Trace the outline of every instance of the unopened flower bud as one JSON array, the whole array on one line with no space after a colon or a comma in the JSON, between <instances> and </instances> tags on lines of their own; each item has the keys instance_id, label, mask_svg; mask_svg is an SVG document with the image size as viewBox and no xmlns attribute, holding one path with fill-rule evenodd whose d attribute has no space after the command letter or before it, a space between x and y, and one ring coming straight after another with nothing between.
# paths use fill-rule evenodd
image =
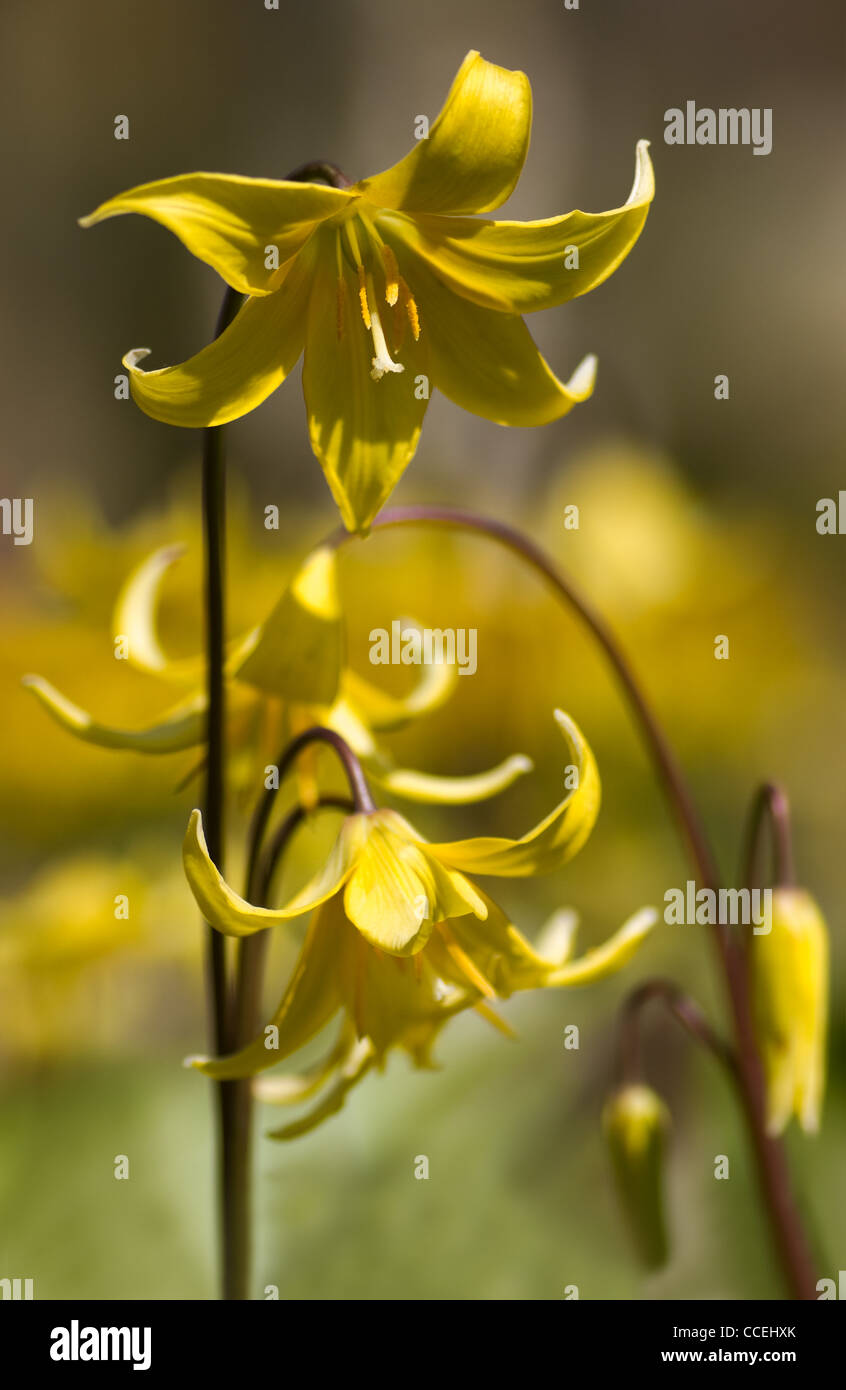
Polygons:
<instances>
[{"instance_id":1,"label":"unopened flower bud","mask_svg":"<svg viewBox=\"0 0 846 1390\"><path fill-rule=\"evenodd\" d=\"M608 1101L603 1112L603 1128L611 1154L617 1186L626 1217L631 1227L639 1254L648 1267L655 1268L663 1264L667 1257L667 1240L664 1216L662 1171L664 1146L669 1123L669 1112L660 1097L647 1085L630 1083L617 1091Z\"/></svg>"}]
</instances>

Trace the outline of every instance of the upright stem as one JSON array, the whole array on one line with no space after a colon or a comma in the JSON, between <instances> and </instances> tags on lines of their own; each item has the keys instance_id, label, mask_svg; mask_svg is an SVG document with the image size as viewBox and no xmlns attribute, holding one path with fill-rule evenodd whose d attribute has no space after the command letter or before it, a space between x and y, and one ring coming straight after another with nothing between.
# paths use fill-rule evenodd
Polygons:
<instances>
[{"instance_id":1,"label":"upright stem","mask_svg":"<svg viewBox=\"0 0 846 1390\"><path fill-rule=\"evenodd\" d=\"M208 718L204 825L210 857L223 872L225 789L225 476L222 427L209 427L203 431L202 503L206 564L205 584ZM218 1190L222 1252L222 1297L229 1301L249 1298L251 1161L251 1092L249 1080L213 1082L217 1097L219 1145ZM245 940L236 945L236 980L230 995L224 937L207 926L207 990L210 1003L210 1031L214 1053L219 1056L234 1050L251 1035L259 995L264 952L262 945ZM289 181L321 181L340 189L351 184L340 168L322 160L301 165L286 176ZM222 335L238 310L243 296L229 286L225 293L214 336Z\"/></svg>"},{"instance_id":2,"label":"upright stem","mask_svg":"<svg viewBox=\"0 0 846 1390\"><path fill-rule=\"evenodd\" d=\"M487 536L527 561L584 622L608 658L634 712L642 734L656 764L670 806L703 886L718 891L720 877L708 838L680 766L611 629L544 552L520 532L502 522L452 508L419 506L387 509L374 521L372 530L407 524L434 524ZM738 943L722 921L713 928L714 941L725 980L736 1041L737 1088L757 1166L760 1189L775 1244L791 1295L796 1299L815 1300L817 1296L814 1260L795 1201L783 1143L767 1133L764 1080L750 1007L746 958ZM351 538L341 530L332 537L338 546Z\"/></svg>"},{"instance_id":3,"label":"upright stem","mask_svg":"<svg viewBox=\"0 0 846 1390\"><path fill-rule=\"evenodd\" d=\"M223 429L212 427L203 431L202 505L205 551L206 673L207 691L207 754L205 762L204 825L210 855L222 870L224 854L226 690L224 678L225 642L225 467ZM238 1136L239 1118L243 1110L242 1082L213 1082L218 1116L218 1193L222 1267L222 1294L225 1299L245 1299L247 1274L246 1217L247 1185ZM228 987L225 937L207 925L207 971L212 1045L217 1056L232 1049L231 1010ZM240 302L240 295L230 288L224 298L214 336L219 336L229 324Z\"/></svg>"}]
</instances>

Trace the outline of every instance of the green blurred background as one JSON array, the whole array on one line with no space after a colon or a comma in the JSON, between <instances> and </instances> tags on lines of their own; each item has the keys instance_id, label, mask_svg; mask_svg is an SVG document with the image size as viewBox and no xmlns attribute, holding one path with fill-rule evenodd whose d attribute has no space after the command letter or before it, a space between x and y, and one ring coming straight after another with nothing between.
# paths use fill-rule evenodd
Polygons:
<instances>
[{"instance_id":1,"label":"green blurred background","mask_svg":"<svg viewBox=\"0 0 846 1390\"><path fill-rule=\"evenodd\" d=\"M142 342L175 363L209 340L221 284L160 227L128 217L83 234L75 220L119 188L196 168L276 177L309 158L331 158L355 178L394 162L411 145L415 115L434 117L466 50L529 73L536 103L532 148L508 217L614 207L628 195L636 139L651 138L658 192L642 241L604 288L530 323L540 346L563 377L588 350L601 359L594 400L545 430L503 430L434 399L418 453L394 499L469 504L525 524L613 620L686 766L728 875L734 875L747 802L763 777L784 780L793 801L800 877L825 908L834 944L830 1084L822 1135L788 1138L803 1208L821 1249L821 1274L835 1275L846 1257L843 889L844 541L815 533L816 502L845 486L842 459L843 8L834 2L585 0L576 12L556 0L495 7L477 0L321 0L268 13L260 0L148 0L144 6L5 2L0 17L4 165L4 495L35 498L35 544L0 547L3 619L0 657L3 921L0 952L0 1277L34 1277L37 1298L214 1297L209 1088L179 1062L204 1042L199 925L180 871L179 841L197 789L176 790L192 758L143 759L84 748L58 732L18 684L33 669L110 723L151 721L162 708L161 688L112 659L111 605L128 571L154 546L183 539L189 550L165 591L165 636L176 653L199 643L198 436L155 424L112 393L121 353ZM616 1004L639 978L672 973L722 1022L723 1004L702 930L661 928L626 972L593 990L519 997L504 1009L521 1038L510 1044L472 1014L449 1027L437 1048L443 1072L414 1073L399 1056L356 1091L343 1114L291 1147L259 1141L257 1292L274 1283L282 1298L557 1299L574 1283L584 1298L780 1297L739 1118L714 1065L657 1014L648 1023L647 1069L675 1118L668 1181L673 1258L661 1274L642 1276L619 1218L598 1122L612 1074ZM557 905L577 908L585 946L690 876L651 771L601 657L532 577L483 542L404 531L349 547L342 558L350 660L367 671L368 631L408 612L429 626L478 628L479 669L445 710L393 740L398 757L429 770L474 771L519 748L535 758L537 774L479 810L409 813L428 834L520 833L559 797L561 766L550 710L562 704L588 733L604 779L604 813L586 850L556 878L490 889L530 934ZM262 619L305 550L336 522L308 440L296 379L230 431L232 631ZM773 108L773 153L664 145L663 110L691 99L701 105ZM267 998L278 996L293 949L278 943ZM248 804L240 791L231 818L233 866ZM713 1180L714 1155L730 1156L730 1181ZM115 894L129 894L130 921L114 921ZM130 1156L130 1182L114 1181L115 1155ZM280 531L264 531L264 506L280 506ZM130 141L113 140L115 115L129 115ZM730 376L730 400L714 401L715 374ZM564 1027L579 1024L581 1049L564 1051ZM730 660L714 661L714 636L730 636ZM430 1181L414 1181L415 1155L430 1157ZM580 531L563 529L567 504L580 505Z\"/></svg>"}]
</instances>

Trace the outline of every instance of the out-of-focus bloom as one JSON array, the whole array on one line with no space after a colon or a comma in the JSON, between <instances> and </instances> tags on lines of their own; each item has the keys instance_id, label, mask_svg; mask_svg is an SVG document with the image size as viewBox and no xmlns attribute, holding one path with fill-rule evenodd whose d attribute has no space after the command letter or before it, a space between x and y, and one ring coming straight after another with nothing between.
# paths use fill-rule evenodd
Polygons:
<instances>
[{"instance_id":1,"label":"out-of-focus bloom","mask_svg":"<svg viewBox=\"0 0 846 1390\"><path fill-rule=\"evenodd\" d=\"M267 756L274 756L282 745L304 729L321 723L339 733L362 761L372 779L388 791L409 799L447 804L479 800L499 793L533 765L525 756L513 755L491 770L462 777L442 777L396 767L377 743L374 734L395 729L442 706L457 683L457 668L440 661L425 666L420 681L407 696L395 696L379 690L345 665L342 617L338 594L335 551L322 546L307 557L264 624L231 646L227 664L231 741L244 746L259 716L266 721L258 738ZM102 747L151 754L173 753L202 745L206 735L206 707L202 657L173 660L163 650L157 631L157 610L162 579L182 552L174 546L158 549L133 572L117 602L113 629L126 644L128 662L184 692L154 725L135 730L118 728L96 720L40 676L27 676L24 682L56 720L79 739Z\"/></svg>"},{"instance_id":2,"label":"out-of-focus bloom","mask_svg":"<svg viewBox=\"0 0 846 1390\"><path fill-rule=\"evenodd\" d=\"M768 1129L771 1134L781 1134L794 1114L804 1132L818 1131L825 1083L825 1056L828 1004L828 936L825 921L813 897L806 891L790 887L776 887L772 895L772 923L770 932L754 935L750 949L751 985L755 1025L766 1076Z\"/></svg>"},{"instance_id":3,"label":"out-of-focus bloom","mask_svg":"<svg viewBox=\"0 0 846 1390\"><path fill-rule=\"evenodd\" d=\"M137 212L162 223L237 290L250 297L227 330L183 365L145 372L139 365L149 349L134 349L124 357L136 403L157 420L190 427L221 424L247 414L280 385L304 351L303 380L311 442L348 529L366 530L415 453L431 385L471 412L505 425L540 425L559 418L592 393L596 359L586 358L566 384L556 378L536 348L520 316L573 299L603 282L627 255L643 227L655 187L645 140L638 143L635 184L627 204L602 214L571 213L528 223L482 220L467 216L497 209L515 188L529 145L532 92L526 75L496 66L470 51L430 132L396 166L347 188L199 173L156 181L115 196L81 221L84 227L122 213Z\"/></svg>"},{"instance_id":4,"label":"out-of-focus bloom","mask_svg":"<svg viewBox=\"0 0 846 1390\"><path fill-rule=\"evenodd\" d=\"M337 1043L315 1069L264 1084L263 1097L283 1103L307 1098L331 1083L314 1111L275 1135L285 1139L305 1131L339 1108L348 1090L395 1045L406 1050L418 1066L430 1065L430 1048L438 1030L450 1016L471 1006L502 1028L489 1003L519 989L588 983L618 968L628 959L657 919L651 909L639 913L604 944L573 962L570 921L556 922L546 940L534 949L496 905L466 875L526 876L553 870L575 854L590 834L599 806L599 778L590 749L573 722L559 712L558 720L579 774L578 787L533 830L518 840L489 837L430 844L402 817L386 809L348 816L323 871L283 909L257 908L234 893L208 858L199 812L193 812L183 848L186 876L205 919L223 933L241 937L315 909L303 947L283 999L265 1030L244 1049L226 1058L192 1058L194 1066L216 1078L253 1076L296 1052L339 1013L342 1021Z\"/></svg>"},{"instance_id":5,"label":"out-of-focus bloom","mask_svg":"<svg viewBox=\"0 0 846 1390\"><path fill-rule=\"evenodd\" d=\"M611 1156L619 1196L640 1256L648 1267L655 1268L663 1264L668 1256L663 1196L663 1156L669 1122L669 1112L660 1097L648 1085L628 1084L619 1089L607 1102L603 1112L603 1128Z\"/></svg>"}]
</instances>

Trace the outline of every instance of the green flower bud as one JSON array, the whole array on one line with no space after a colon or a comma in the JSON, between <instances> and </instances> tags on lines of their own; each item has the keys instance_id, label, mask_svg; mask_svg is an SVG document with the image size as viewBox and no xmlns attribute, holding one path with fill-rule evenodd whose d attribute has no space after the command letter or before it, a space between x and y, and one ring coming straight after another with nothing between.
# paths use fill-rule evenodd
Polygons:
<instances>
[{"instance_id":1,"label":"green flower bud","mask_svg":"<svg viewBox=\"0 0 846 1390\"><path fill-rule=\"evenodd\" d=\"M818 1128L825 1081L825 1049L828 1003L828 932L822 915L812 896L803 890L785 887L773 889L770 933L753 935L750 954L752 1010L765 1073L767 1097L767 1127L771 1134L780 1134L795 1113L803 1130L814 1133Z\"/></svg>"},{"instance_id":2,"label":"green flower bud","mask_svg":"<svg viewBox=\"0 0 846 1390\"><path fill-rule=\"evenodd\" d=\"M608 1101L603 1112L603 1128L610 1151L618 1190L624 1211L633 1233L640 1258L649 1268L656 1268L666 1262L668 1250L663 1204L662 1164L665 1141L670 1121L669 1112L660 1097L645 1084L629 1084L617 1091Z\"/></svg>"}]
</instances>

